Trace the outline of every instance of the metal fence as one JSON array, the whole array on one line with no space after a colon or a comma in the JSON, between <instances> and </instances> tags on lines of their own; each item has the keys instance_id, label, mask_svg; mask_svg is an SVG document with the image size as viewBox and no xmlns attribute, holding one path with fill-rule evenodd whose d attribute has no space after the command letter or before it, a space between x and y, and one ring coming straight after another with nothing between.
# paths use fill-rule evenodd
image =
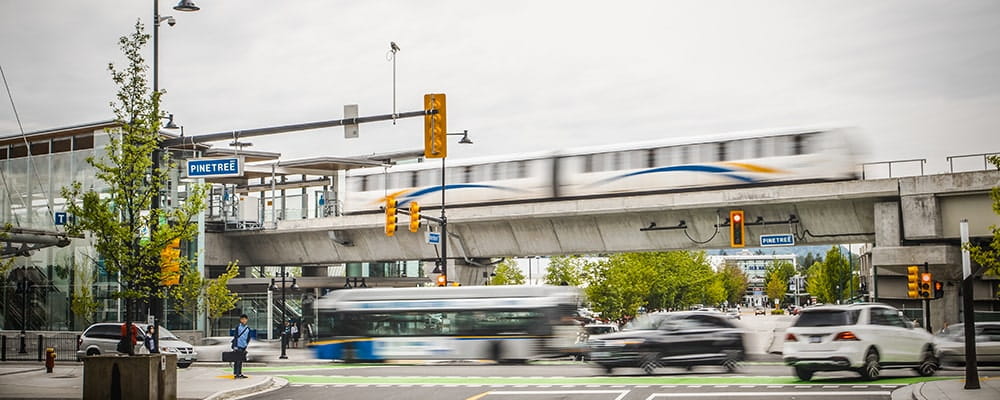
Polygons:
<instances>
[{"instance_id":1,"label":"metal fence","mask_svg":"<svg viewBox=\"0 0 1000 400\"><path fill-rule=\"evenodd\" d=\"M56 360L70 361L76 359L76 351L79 335L75 333L57 333L44 335L30 332L23 336L19 334L6 334L0 335L0 361L44 361L46 348L53 348L56 353Z\"/></svg>"}]
</instances>

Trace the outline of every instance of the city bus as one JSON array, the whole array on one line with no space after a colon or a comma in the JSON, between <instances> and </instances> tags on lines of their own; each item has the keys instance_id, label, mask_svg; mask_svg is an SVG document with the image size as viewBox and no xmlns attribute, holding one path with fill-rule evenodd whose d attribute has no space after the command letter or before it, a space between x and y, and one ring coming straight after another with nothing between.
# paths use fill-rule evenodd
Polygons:
<instances>
[{"instance_id":1,"label":"city bus","mask_svg":"<svg viewBox=\"0 0 1000 400\"><path fill-rule=\"evenodd\" d=\"M580 354L577 341L581 326L575 318L581 299L580 291L574 287L552 286L479 286L463 287L380 288L337 290L317 300L317 340L310 346L315 350L317 358L358 362L397 360L494 360L500 362L522 362L537 358Z\"/></svg>"}]
</instances>

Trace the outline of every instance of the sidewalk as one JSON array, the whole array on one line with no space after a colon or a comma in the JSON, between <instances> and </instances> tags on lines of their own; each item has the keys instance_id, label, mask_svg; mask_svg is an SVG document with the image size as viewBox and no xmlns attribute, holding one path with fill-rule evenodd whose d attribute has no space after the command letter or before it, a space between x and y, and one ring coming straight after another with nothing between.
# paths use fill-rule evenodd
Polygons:
<instances>
[{"instance_id":1,"label":"sidewalk","mask_svg":"<svg viewBox=\"0 0 1000 400\"><path fill-rule=\"evenodd\" d=\"M83 363L66 363L56 366L52 374L45 373L44 368L37 365L23 364L12 365L0 364L0 399L81 399L83 388ZM178 369L177 374L178 389L177 393L178 399L207 399L218 400L261 391L276 386L282 386L287 382L270 376L250 373L247 379L234 380L231 373L217 367L192 366L186 369Z\"/></svg>"},{"instance_id":2,"label":"sidewalk","mask_svg":"<svg viewBox=\"0 0 1000 400\"><path fill-rule=\"evenodd\" d=\"M981 388L977 390L964 390L964 379L930 381L910 385L892 392L891 399L896 400L955 400L959 399L968 400L993 400L1000 399L1000 377L981 378L980 383Z\"/></svg>"}]
</instances>

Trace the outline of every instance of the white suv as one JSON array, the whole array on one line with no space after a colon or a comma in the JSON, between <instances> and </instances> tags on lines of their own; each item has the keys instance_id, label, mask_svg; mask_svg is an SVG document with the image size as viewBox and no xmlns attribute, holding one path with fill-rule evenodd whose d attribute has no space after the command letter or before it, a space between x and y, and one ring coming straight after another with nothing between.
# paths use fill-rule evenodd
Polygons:
<instances>
[{"instance_id":1,"label":"white suv","mask_svg":"<svg viewBox=\"0 0 1000 400\"><path fill-rule=\"evenodd\" d=\"M873 303L862 303L849 305L816 307L803 309L791 327L787 328L783 352L783 357L786 364L794 368L796 376L802 380L810 380L816 371L835 371L850 370L857 371L864 378L870 380L877 379L881 368L913 368L922 376L932 376L938 367L933 344L933 336L921 329L915 327L904 319L900 311L888 305Z\"/></svg>"}]
</instances>

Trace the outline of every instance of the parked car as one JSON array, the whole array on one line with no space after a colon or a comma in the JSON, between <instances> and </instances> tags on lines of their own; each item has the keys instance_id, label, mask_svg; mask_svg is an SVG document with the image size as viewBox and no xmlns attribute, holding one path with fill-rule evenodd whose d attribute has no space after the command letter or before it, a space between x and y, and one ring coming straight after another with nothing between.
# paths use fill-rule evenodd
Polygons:
<instances>
[{"instance_id":1,"label":"parked car","mask_svg":"<svg viewBox=\"0 0 1000 400\"><path fill-rule=\"evenodd\" d=\"M966 361L965 356L965 347L964 324L955 324L939 332L934 339L937 356L942 365L964 365ZM975 325L977 365L1000 365L1000 322L977 322Z\"/></svg>"},{"instance_id":2,"label":"parked car","mask_svg":"<svg viewBox=\"0 0 1000 400\"><path fill-rule=\"evenodd\" d=\"M786 331L783 355L786 364L793 367L796 376L802 380L810 380L817 371L855 371L868 380L877 379L882 368L913 368L922 376L932 376L938 368L932 336L922 329L915 329L912 324L904 319L901 312L888 305L873 303L863 303L850 305L813 307L802 309L799 316Z\"/></svg>"},{"instance_id":3,"label":"parked car","mask_svg":"<svg viewBox=\"0 0 1000 400\"><path fill-rule=\"evenodd\" d=\"M766 315L767 312L765 308L761 307L755 307L754 310L754 315Z\"/></svg>"},{"instance_id":4,"label":"parked car","mask_svg":"<svg viewBox=\"0 0 1000 400\"><path fill-rule=\"evenodd\" d=\"M106 354L120 354L117 350L117 346L121 338L121 328L124 323L98 323L90 326L81 334L77 348L77 361L81 360L87 356ZM160 353L172 353L178 355L177 366L181 368L186 368L196 361L198 354L190 344L179 339L168 330L160 326L159 331ZM145 331L148 325L141 323L133 323L138 330L137 343L133 352L138 353L143 344Z\"/></svg>"},{"instance_id":5,"label":"parked car","mask_svg":"<svg viewBox=\"0 0 1000 400\"><path fill-rule=\"evenodd\" d=\"M222 352L231 351L233 337L229 336L221 336L219 337L207 337L203 339L199 345L195 347L201 361L209 361L222 362ZM280 351L280 341L267 341L251 340L248 345L246 359L249 361L273 360L278 358Z\"/></svg>"},{"instance_id":6,"label":"parked car","mask_svg":"<svg viewBox=\"0 0 1000 400\"><path fill-rule=\"evenodd\" d=\"M590 360L610 373L617 367L638 367L648 374L652 374L657 368L672 366L691 368L697 365L720 365L730 372L736 371L745 354L742 331L720 313L697 312L649 313L630 322L622 332L593 336L590 341Z\"/></svg>"},{"instance_id":7,"label":"parked car","mask_svg":"<svg viewBox=\"0 0 1000 400\"><path fill-rule=\"evenodd\" d=\"M739 310L735 308L731 308L726 310L725 314L727 318L740 320L741 318L741 314Z\"/></svg>"}]
</instances>

